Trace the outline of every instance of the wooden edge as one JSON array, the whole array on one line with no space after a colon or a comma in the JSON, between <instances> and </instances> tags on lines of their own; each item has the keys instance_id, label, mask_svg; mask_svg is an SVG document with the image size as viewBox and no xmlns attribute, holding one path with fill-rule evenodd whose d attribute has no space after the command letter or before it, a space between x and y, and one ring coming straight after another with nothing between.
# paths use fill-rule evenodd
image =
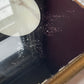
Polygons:
<instances>
[{"instance_id":1,"label":"wooden edge","mask_svg":"<svg viewBox=\"0 0 84 84\"><path fill-rule=\"evenodd\" d=\"M77 0L72 0L74 1L80 6L83 8L84 8L84 5Z\"/></svg>"},{"instance_id":2,"label":"wooden edge","mask_svg":"<svg viewBox=\"0 0 84 84\"><path fill-rule=\"evenodd\" d=\"M83 69L84 69L84 53L82 54L81 54L78 56L72 61L67 64L63 69L59 70L59 72L49 79L43 83L41 84L64 84L68 81L79 72Z\"/></svg>"}]
</instances>

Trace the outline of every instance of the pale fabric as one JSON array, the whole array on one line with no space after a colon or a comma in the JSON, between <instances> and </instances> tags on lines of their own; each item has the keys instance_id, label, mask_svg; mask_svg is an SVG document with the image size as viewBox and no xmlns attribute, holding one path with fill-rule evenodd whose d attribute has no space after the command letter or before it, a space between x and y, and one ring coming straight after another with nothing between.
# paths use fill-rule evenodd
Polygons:
<instances>
[{"instance_id":1,"label":"pale fabric","mask_svg":"<svg viewBox=\"0 0 84 84\"><path fill-rule=\"evenodd\" d=\"M6 26L5 27L1 27L2 25L0 27L0 32L7 35L12 36L17 35L21 36L29 34L35 30L38 26L40 22L41 17L39 8L36 2L34 1L36 0L10 0L11 5L13 13L13 14L6 22L6 20L1 24L5 25L6 23Z\"/></svg>"}]
</instances>

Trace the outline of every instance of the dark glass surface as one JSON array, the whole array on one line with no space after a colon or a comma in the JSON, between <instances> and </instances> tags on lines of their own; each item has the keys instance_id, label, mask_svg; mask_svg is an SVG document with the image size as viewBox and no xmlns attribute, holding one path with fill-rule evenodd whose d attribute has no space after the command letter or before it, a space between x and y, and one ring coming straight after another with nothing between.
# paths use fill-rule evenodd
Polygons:
<instances>
[{"instance_id":1,"label":"dark glass surface","mask_svg":"<svg viewBox=\"0 0 84 84\"><path fill-rule=\"evenodd\" d=\"M24 76L27 80L27 76L28 78L27 84L32 82L34 82L34 79L35 77L33 78L29 79L29 75L32 75L32 78L33 76L32 71L36 77L36 74L34 73L36 73L39 74L36 71L34 72L34 69L35 71L35 67L37 67L36 70L37 70L40 63L44 58L45 56L43 54L42 43L43 37L42 32L43 34L43 28L44 14L44 10L43 6L44 0L42 1L36 0L37 5L38 4L41 14L41 21L39 25L35 31L27 35L23 36L15 36L17 37L9 36L5 35L0 33L0 84L10 84L8 83L12 84L13 82L12 81L16 80L14 81L18 80L18 77L23 78L23 80L24 82ZM46 69L43 71L47 72L49 70L45 71ZM30 82L28 81L31 80L33 81ZM40 70L39 68L38 72ZM39 78L38 80L40 80ZM10 83L11 81L12 83ZM40 78L40 75L39 76ZM20 79L19 80L20 82ZM23 84L23 82L22 83Z\"/></svg>"},{"instance_id":2,"label":"dark glass surface","mask_svg":"<svg viewBox=\"0 0 84 84\"><path fill-rule=\"evenodd\" d=\"M47 51L45 52L46 54L49 66L51 66L54 71L57 69L55 68L59 68L65 65L66 64L72 59L79 54L83 52L84 52L84 9L80 7L77 3L71 0L47 0L47 5L46 18L45 25L44 42L44 49Z\"/></svg>"}]
</instances>

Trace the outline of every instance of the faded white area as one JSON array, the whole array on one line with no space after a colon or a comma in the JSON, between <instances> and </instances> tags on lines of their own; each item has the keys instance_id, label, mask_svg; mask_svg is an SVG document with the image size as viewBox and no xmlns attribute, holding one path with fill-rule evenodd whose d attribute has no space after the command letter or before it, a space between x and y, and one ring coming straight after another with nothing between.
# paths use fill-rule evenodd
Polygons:
<instances>
[{"instance_id":1,"label":"faded white area","mask_svg":"<svg viewBox=\"0 0 84 84\"><path fill-rule=\"evenodd\" d=\"M0 9L1 9L10 4L9 0L0 0Z\"/></svg>"},{"instance_id":2,"label":"faded white area","mask_svg":"<svg viewBox=\"0 0 84 84\"><path fill-rule=\"evenodd\" d=\"M9 0L0 0L0 20L1 22L4 18L5 19L10 16L13 15L12 9L10 5Z\"/></svg>"},{"instance_id":3,"label":"faded white area","mask_svg":"<svg viewBox=\"0 0 84 84\"><path fill-rule=\"evenodd\" d=\"M9 3L9 0L6 0L5 4L3 3L5 0L0 0L0 3L3 2L1 3L5 5L1 5L0 8L1 6L0 17L1 17L0 22L0 32L7 35L11 36L15 34L15 33L19 33L19 36L21 36L29 34L35 30L38 26L40 22L41 17L39 8L35 1L33 0L11 0ZM24 4L19 4L21 3L20 1L24 2L22 3ZM5 14L4 12L5 9Z\"/></svg>"},{"instance_id":4,"label":"faded white area","mask_svg":"<svg viewBox=\"0 0 84 84\"><path fill-rule=\"evenodd\" d=\"M6 59L17 52L18 51L24 49L22 43L21 39L19 38L21 37L10 37L0 42L0 52L1 50L0 55L0 62Z\"/></svg>"}]
</instances>

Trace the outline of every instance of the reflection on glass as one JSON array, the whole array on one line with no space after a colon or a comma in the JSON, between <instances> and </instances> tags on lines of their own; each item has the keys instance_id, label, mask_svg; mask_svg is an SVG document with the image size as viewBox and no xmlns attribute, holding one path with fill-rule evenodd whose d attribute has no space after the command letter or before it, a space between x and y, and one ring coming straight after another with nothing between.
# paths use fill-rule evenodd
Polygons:
<instances>
[{"instance_id":1,"label":"reflection on glass","mask_svg":"<svg viewBox=\"0 0 84 84\"><path fill-rule=\"evenodd\" d=\"M5 2L1 0L0 1L0 5L1 3L0 10L0 31L1 33L6 35L11 36L16 33L19 33L19 36L23 36L29 34L35 30L38 26L40 22L41 19L40 15L41 17L40 11L38 5L35 0L28 0L30 1L24 0L6 0Z\"/></svg>"},{"instance_id":2,"label":"reflection on glass","mask_svg":"<svg viewBox=\"0 0 84 84\"><path fill-rule=\"evenodd\" d=\"M18 51L23 49L23 47L20 37L10 37L0 42L0 52L1 50L0 55L0 62L14 54Z\"/></svg>"},{"instance_id":3,"label":"reflection on glass","mask_svg":"<svg viewBox=\"0 0 84 84\"><path fill-rule=\"evenodd\" d=\"M12 15L13 15L12 9L10 4L9 0L0 0L0 21Z\"/></svg>"}]
</instances>

